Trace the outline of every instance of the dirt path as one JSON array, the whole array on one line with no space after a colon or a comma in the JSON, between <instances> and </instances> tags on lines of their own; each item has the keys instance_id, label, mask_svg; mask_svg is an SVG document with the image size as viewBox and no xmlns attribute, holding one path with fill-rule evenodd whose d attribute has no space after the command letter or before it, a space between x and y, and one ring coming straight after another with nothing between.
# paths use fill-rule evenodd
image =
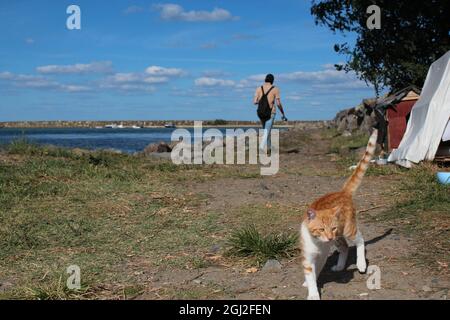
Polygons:
<instances>
[{"instance_id":1,"label":"dirt path","mask_svg":"<svg viewBox=\"0 0 450 320\"><path fill-rule=\"evenodd\" d=\"M366 177L355 199L358 209L367 211L360 214L360 227L365 238L369 265L378 266L381 271L381 290L369 290L366 283L369 275L359 275L355 263L355 251L352 247L346 270L338 273L330 272L330 266L336 263L337 255L335 251L331 254L319 280L323 299L448 299L449 280L446 276L433 275L409 262L408 258L416 249L413 241L395 230L381 223L369 222L368 215L375 215L383 210L383 205L396 200L386 197L386 191L394 177ZM339 190L346 178L327 174L336 170L336 165L326 153L327 146L317 143L315 148L309 145L296 154L283 154L281 158L282 167L279 174L273 177L246 179L228 178L194 184L192 192L203 195L208 200L199 209L208 212L220 212L224 219L235 210L245 206L263 206L270 203L301 208L319 196L332 191ZM302 287L303 277L299 254L290 260L281 261L282 269L274 273L269 273L259 270L253 273L246 272L247 266L239 264L230 264L219 260L205 268L197 270L168 270L155 272L150 276L151 287L156 289L139 297L145 299L164 298L170 296L171 290L187 292L184 298L246 299L304 299L308 292ZM291 220L289 228L298 229L300 218Z\"/></svg>"}]
</instances>

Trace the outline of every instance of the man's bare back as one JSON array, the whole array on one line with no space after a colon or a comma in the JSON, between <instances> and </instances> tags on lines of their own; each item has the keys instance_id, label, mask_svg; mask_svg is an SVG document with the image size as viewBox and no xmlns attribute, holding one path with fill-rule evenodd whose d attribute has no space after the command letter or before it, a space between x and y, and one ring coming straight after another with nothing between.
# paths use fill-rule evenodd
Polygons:
<instances>
[{"instance_id":1,"label":"man's bare back","mask_svg":"<svg viewBox=\"0 0 450 320\"><path fill-rule=\"evenodd\" d=\"M277 102L277 105L281 105L281 103L280 90L276 87L274 87L269 93L267 97L271 108L272 109L272 113L276 113L276 109L275 102ZM256 88L254 103L257 104L260 100L262 98L263 94L261 87ZM273 86L272 84L268 83L264 83L263 85L264 93L267 93Z\"/></svg>"}]
</instances>

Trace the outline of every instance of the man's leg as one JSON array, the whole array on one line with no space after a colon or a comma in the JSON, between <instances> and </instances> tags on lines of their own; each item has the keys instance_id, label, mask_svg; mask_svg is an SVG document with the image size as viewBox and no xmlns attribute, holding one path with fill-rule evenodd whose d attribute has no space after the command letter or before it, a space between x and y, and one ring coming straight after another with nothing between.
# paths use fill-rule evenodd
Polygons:
<instances>
[{"instance_id":1,"label":"man's leg","mask_svg":"<svg viewBox=\"0 0 450 320\"><path fill-rule=\"evenodd\" d=\"M267 139L267 146L268 150L271 150L271 131L275 120L276 114L272 114L271 119L266 123Z\"/></svg>"},{"instance_id":2,"label":"man's leg","mask_svg":"<svg viewBox=\"0 0 450 320\"><path fill-rule=\"evenodd\" d=\"M268 123L271 120L261 120L263 132L263 135L261 143L259 148L263 151L267 143L267 139L268 135L267 136L267 131L266 127Z\"/></svg>"}]
</instances>

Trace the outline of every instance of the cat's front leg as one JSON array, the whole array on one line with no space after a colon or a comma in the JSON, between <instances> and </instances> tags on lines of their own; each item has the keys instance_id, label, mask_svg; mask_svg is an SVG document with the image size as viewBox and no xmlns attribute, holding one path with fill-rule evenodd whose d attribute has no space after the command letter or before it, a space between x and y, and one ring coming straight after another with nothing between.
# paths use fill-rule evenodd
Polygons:
<instances>
[{"instance_id":1,"label":"cat's front leg","mask_svg":"<svg viewBox=\"0 0 450 320\"><path fill-rule=\"evenodd\" d=\"M338 238L335 243L336 247L337 247L339 252L339 256L338 261L336 265L332 267L332 271L334 272L338 272L344 270L346 265L348 254L349 249L345 239L343 238Z\"/></svg>"},{"instance_id":2,"label":"cat's front leg","mask_svg":"<svg viewBox=\"0 0 450 320\"><path fill-rule=\"evenodd\" d=\"M365 273L367 269L367 264L365 256L365 242L363 237L360 231L358 230L355 238L355 242L357 250L357 267L360 273Z\"/></svg>"},{"instance_id":3,"label":"cat's front leg","mask_svg":"<svg viewBox=\"0 0 450 320\"><path fill-rule=\"evenodd\" d=\"M367 264L365 254L365 242L360 230L357 230L356 234L354 238L355 239L350 239L355 245L356 246L357 254L357 267L360 273L365 273L367 270Z\"/></svg>"},{"instance_id":4,"label":"cat's front leg","mask_svg":"<svg viewBox=\"0 0 450 320\"><path fill-rule=\"evenodd\" d=\"M306 253L304 258L303 265L304 270L305 280L308 290L308 300L320 300L320 296L318 291L317 284L316 271L315 273L316 265L315 267L316 261L316 257L308 254Z\"/></svg>"}]
</instances>

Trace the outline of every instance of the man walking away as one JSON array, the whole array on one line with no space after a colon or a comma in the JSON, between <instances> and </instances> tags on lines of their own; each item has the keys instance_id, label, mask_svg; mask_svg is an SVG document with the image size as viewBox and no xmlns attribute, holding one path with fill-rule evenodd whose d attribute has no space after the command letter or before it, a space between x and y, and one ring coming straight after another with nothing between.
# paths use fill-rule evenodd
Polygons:
<instances>
[{"instance_id":1,"label":"man walking away","mask_svg":"<svg viewBox=\"0 0 450 320\"><path fill-rule=\"evenodd\" d=\"M287 121L281 102L280 91L277 87L273 86L274 81L274 77L272 74L268 74L265 79L265 83L261 87L257 88L255 93L254 100L254 104L258 106L257 114L260 119L262 126L264 130L264 134L262 144L260 145L260 149L264 150L267 145L269 151L271 148L271 143L270 138L271 132L276 116L277 110L275 104L276 103L281 112L283 121Z\"/></svg>"}]
</instances>

